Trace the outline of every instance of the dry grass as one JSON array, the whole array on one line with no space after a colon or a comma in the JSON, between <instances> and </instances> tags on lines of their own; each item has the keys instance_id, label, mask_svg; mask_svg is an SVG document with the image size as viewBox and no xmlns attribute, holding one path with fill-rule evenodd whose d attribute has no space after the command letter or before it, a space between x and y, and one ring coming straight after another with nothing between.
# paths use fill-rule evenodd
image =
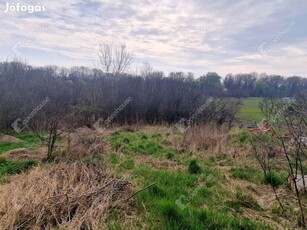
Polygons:
<instances>
[{"instance_id":1,"label":"dry grass","mask_svg":"<svg viewBox=\"0 0 307 230\"><path fill-rule=\"evenodd\" d=\"M42 161L45 157L46 156L45 154L41 152L37 152L26 148L19 148L17 149L11 150L3 154L6 158L13 160L33 160Z\"/></svg>"},{"instance_id":2,"label":"dry grass","mask_svg":"<svg viewBox=\"0 0 307 230\"><path fill-rule=\"evenodd\" d=\"M15 137L8 135L6 135L0 134L0 143L16 143L21 142L21 140Z\"/></svg>"},{"instance_id":3,"label":"dry grass","mask_svg":"<svg viewBox=\"0 0 307 230\"><path fill-rule=\"evenodd\" d=\"M227 144L228 133L227 129L222 127L218 128L213 125L207 125L201 126L192 127L185 132L183 137L182 146L186 149L192 150L194 152L203 152L217 154L222 154L228 152L232 152L234 155L236 151Z\"/></svg>"},{"instance_id":4,"label":"dry grass","mask_svg":"<svg viewBox=\"0 0 307 230\"><path fill-rule=\"evenodd\" d=\"M67 229L97 229L106 228L105 223L109 209L112 207L123 207L128 204L124 200L127 196L128 182L116 179L109 173L104 172L100 167L92 165L87 165L80 163L75 163L71 164L65 163L60 163L56 165L49 166L44 169L38 167L32 170L28 173L23 173L12 178L8 184L1 186L0 191L1 196L0 201L0 229L50 229L54 228Z\"/></svg>"},{"instance_id":5,"label":"dry grass","mask_svg":"<svg viewBox=\"0 0 307 230\"><path fill-rule=\"evenodd\" d=\"M79 159L79 160L87 156L98 153L102 153L106 152L108 148L108 144L104 142L99 139L99 133L95 130L90 129L86 127L82 127L84 128L79 128L70 132L63 132L62 137L63 137L67 140L66 144L64 148L65 148L66 155L68 158Z\"/></svg>"},{"instance_id":6,"label":"dry grass","mask_svg":"<svg viewBox=\"0 0 307 230\"><path fill-rule=\"evenodd\" d=\"M167 170L174 171L178 171L182 170L182 171L186 169L184 165L181 165L176 162L166 159L162 159L156 158L149 156L135 156L135 160L138 165L145 164L157 169Z\"/></svg>"}]
</instances>

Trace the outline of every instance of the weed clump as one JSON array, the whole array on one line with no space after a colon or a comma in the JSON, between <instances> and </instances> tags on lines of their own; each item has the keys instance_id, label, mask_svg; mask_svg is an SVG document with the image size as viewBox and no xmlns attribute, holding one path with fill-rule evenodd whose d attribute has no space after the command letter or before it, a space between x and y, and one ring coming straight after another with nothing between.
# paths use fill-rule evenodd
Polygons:
<instances>
[{"instance_id":1,"label":"weed clump","mask_svg":"<svg viewBox=\"0 0 307 230\"><path fill-rule=\"evenodd\" d=\"M201 168L197 162L196 160L191 160L189 164L189 172L193 174L199 174L201 172Z\"/></svg>"},{"instance_id":2,"label":"weed clump","mask_svg":"<svg viewBox=\"0 0 307 230\"><path fill-rule=\"evenodd\" d=\"M271 184L273 186L278 186L282 185L285 181L285 177L284 179L283 176L279 174L272 172L271 173L267 173L264 177L264 182L267 184Z\"/></svg>"}]
</instances>

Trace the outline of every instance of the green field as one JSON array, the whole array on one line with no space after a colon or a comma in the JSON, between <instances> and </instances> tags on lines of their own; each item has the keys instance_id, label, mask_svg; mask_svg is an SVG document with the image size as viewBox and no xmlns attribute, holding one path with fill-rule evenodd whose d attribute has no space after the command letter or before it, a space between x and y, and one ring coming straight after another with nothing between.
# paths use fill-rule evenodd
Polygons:
<instances>
[{"instance_id":1,"label":"green field","mask_svg":"<svg viewBox=\"0 0 307 230\"><path fill-rule=\"evenodd\" d=\"M263 119L263 116L259 107L258 106L259 102L262 101L262 98L247 98L242 100L243 103L238 115L239 118L253 120L259 122Z\"/></svg>"},{"instance_id":2,"label":"green field","mask_svg":"<svg viewBox=\"0 0 307 230\"><path fill-rule=\"evenodd\" d=\"M15 174L19 173L23 170L30 168L32 166L36 165L36 163L34 160L20 161L10 160L3 157L0 157L0 179L4 176L8 175L9 174ZM32 133L20 133L22 134L18 134L15 136L21 140L22 141L15 143L10 142L4 143L0 143L0 155L10 150L12 150L20 148L31 148L35 146L38 142L38 138Z\"/></svg>"}]
</instances>

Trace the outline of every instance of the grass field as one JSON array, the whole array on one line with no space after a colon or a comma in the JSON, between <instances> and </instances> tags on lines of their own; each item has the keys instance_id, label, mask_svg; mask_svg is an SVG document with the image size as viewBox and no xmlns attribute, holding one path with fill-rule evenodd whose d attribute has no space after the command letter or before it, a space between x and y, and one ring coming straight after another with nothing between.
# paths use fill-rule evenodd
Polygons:
<instances>
[{"instance_id":1,"label":"grass field","mask_svg":"<svg viewBox=\"0 0 307 230\"><path fill-rule=\"evenodd\" d=\"M103 135L97 134L99 141L107 146L105 152L95 153L100 157L87 155L82 158L59 158L59 161L76 162L83 162L90 165L94 159L94 165L104 165L103 169L122 181L128 181L132 192L142 191L134 195L128 210L114 209L108 210L105 224L108 229L199 229L281 229L285 227L290 229L298 213L294 205L289 204L283 214L275 199L274 194L268 183L273 180L275 185L284 193L287 200L294 199L286 184L287 175L282 172L278 172L266 178L255 159L248 154L249 150L248 136L246 130L236 128L227 133L219 133L214 136L214 130L208 129L210 133L210 140L202 139L200 134L206 127L192 128L182 135L175 127L156 126L142 126L141 128L129 129L119 128ZM11 174L18 174L38 164L34 161L16 161L0 157L0 177L3 187ZM15 143L0 143L0 153L17 148L27 148L34 149L39 145L39 141L33 133L15 135L23 142ZM258 105L260 98L244 99L239 118L261 121L261 115ZM217 153L208 151L211 142L216 147L219 140L226 140L221 152ZM199 139L187 139L188 134L195 131ZM49 167L60 162L48 162ZM184 141L190 140L190 145L183 145ZM37 165L43 170L45 163ZM190 147L199 142L194 150ZM59 188L58 194L63 194L63 191ZM65 142L64 138L61 143Z\"/></svg>"},{"instance_id":2,"label":"grass field","mask_svg":"<svg viewBox=\"0 0 307 230\"><path fill-rule=\"evenodd\" d=\"M238 117L244 119L255 120L253 121L260 122L263 118L263 116L260 109L259 109L258 105L262 98L245 98L247 99L243 99L243 104L239 112Z\"/></svg>"},{"instance_id":3,"label":"grass field","mask_svg":"<svg viewBox=\"0 0 307 230\"><path fill-rule=\"evenodd\" d=\"M21 161L9 160L3 157L0 157L0 178L5 176L9 174L17 174L24 170L36 165L36 162L33 160ZM21 148L31 148L35 146L38 142L38 139L34 134L30 133L21 133L16 135L16 137L20 139L22 141L16 143L12 142L4 143L0 143L0 155L10 150Z\"/></svg>"},{"instance_id":4,"label":"grass field","mask_svg":"<svg viewBox=\"0 0 307 230\"><path fill-rule=\"evenodd\" d=\"M259 216L266 215L267 211L261 207L249 188L251 187L262 192L270 190L265 182L261 168L254 166L247 167L240 165L227 155L217 157L207 156L192 156L184 149L176 149L173 140L180 139L182 135L174 133L170 134L166 130L158 134L149 130L138 132L117 131L104 139L111 144L112 148L108 155L108 163L116 174L123 179L127 174L132 181L133 187L142 188L156 182L156 184L135 197L136 206L139 217L150 229L274 229L262 220ZM113 229L122 229L120 214L114 214L108 218L108 228ZM246 217L243 213L252 213L257 217L252 220ZM283 181L287 180L283 176Z\"/></svg>"},{"instance_id":5,"label":"grass field","mask_svg":"<svg viewBox=\"0 0 307 230\"><path fill-rule=\"evenodd\" d=\"M120 129L103 136L99 136L99 140L109 146L106 152L99 153L100 157L94 157L95 164L105 165L107 171L120 180L129 181L132 193L148 186L153 185L133 196L129 210L110 209L106 221L107 229L216 229L271 229L280 228L280 221L284 221L284 226L291 226L284 217L280 215L279 206L273 201L264 199L272 197L273 193L256 161L251 157L238 157L234 158L226 150L224 154L215 155L206 151L206 146L192 153L189 147L181 147L184 136L177 129L160 126L146 126L138 130L131 131ZM17 174L35 165L34 161L22 162L0 158L0 178L6 177L10 174ZM229 148L244 152L248 146L246 140L245 131L238 130L227 137ZM35 147L37 139L29 133L18 137L24 140L24 145ZM282 174L275 174L276 185L283 188L286 182L286 176ZM91 163L91 156L86 156L76 161ZM284 215L293 215L293 209L289 208ZM44 170L43 162L40 167ZM49 166L56 163L49 163ZM62 190L57 191L62 194Z\"/></svg>"}]
</instances>

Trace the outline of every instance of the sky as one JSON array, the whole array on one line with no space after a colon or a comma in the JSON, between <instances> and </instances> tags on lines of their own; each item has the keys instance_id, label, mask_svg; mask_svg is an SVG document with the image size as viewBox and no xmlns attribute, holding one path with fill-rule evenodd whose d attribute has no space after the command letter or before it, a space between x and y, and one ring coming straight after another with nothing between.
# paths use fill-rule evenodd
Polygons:
<instances>
[{"instance_id":1,"label":"sky","mask_svg":"<svg viewBox=\"0 0 307 230\"><path fill-rule=\"evenodd\" d=\"M297 75L307 77L307 1L303 0L288 1L280 0L169 0L86 0L38 1L0 1L0 61L17 57L34 66L55 65L66 67L75 66L97 67L97 48L99 44L110 43L115 44L125 44L127 50L134 54L134 60L128 72L140 72L144 62L150 63L155 70L160 70L166 73L173 71L193 72L197 76L210 72L216 72L223 76L229 73L249 73L254 72L290 76ZM17 3L26 11L16 8ZM34 13L32 7L36 5Z\"/></svg>"}]
</instances>

